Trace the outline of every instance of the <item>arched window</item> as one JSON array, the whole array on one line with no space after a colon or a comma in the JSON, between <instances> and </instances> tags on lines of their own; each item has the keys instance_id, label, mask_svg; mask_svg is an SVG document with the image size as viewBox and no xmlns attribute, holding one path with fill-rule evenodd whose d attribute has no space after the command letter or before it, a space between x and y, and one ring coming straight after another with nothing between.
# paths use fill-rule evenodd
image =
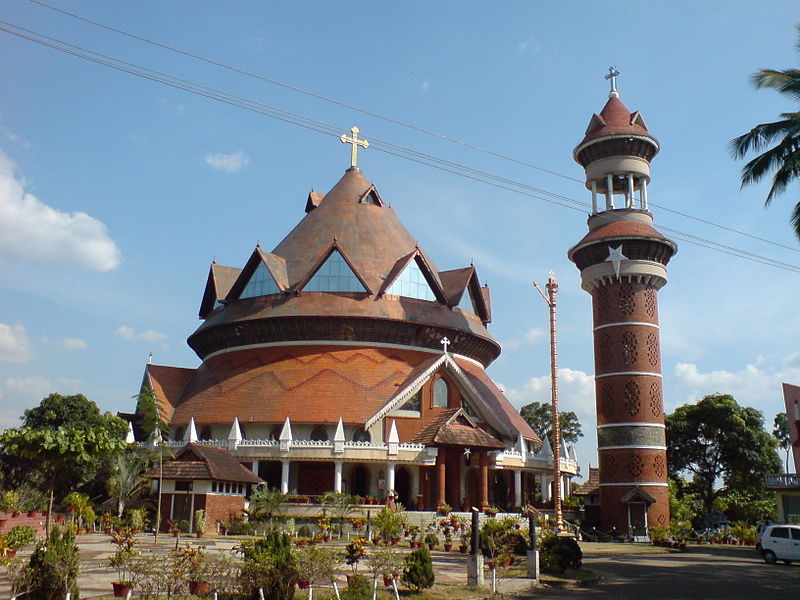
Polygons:
<instances>
[{"instance_id":1,"label":"arched window","mask_svg":"<svg viewBox=\"0 0 800 600\"><path fill-rule=\"evenodd\" d=\"M269 435L269 439L275 441L279 440L282 431L283 425L277 424L272 427Z\"/></svg>"},{"instance_id":2,"label":"arched window","mask_svg":"<svg viewBox=\"0 0 800 600\"><path fill-rule=\"evenodd\" d=\"M206 425L201 428L200 436L199 436L201 440L213 440L213 433L211 425Z\"/></svg>"},{"instance_id":3,"label":"arched window","mask_svg":"<svg viewBox=\"0 0 800 600\"><path fill-rule=\"evenodd\" d=\"M359 427L354 433L352 438L354 442L371 442L371 437L369 433L363 427Z\"/></svg>"},{"instance_id":4,"label":"arched window","mask_svg":"<svg viewBox=\"0 0 800 600\"><path fill-rule=\"evenodd\" d=\"M326 441L329 439L327 430L324 426L320 425L315 426L311 433L310 440L315 441Z\"/></svg>"},{"instance_id":5,"label":"arched window","mask_svg":"<svg viewBox=\"0 0 800 600\"><path fill-rule=\"evenodd\" d=\"M434 384L433 395L433 407L448 407L448 387L447 382L442 378L438 378Z\"/></svg>"}]
</instances>

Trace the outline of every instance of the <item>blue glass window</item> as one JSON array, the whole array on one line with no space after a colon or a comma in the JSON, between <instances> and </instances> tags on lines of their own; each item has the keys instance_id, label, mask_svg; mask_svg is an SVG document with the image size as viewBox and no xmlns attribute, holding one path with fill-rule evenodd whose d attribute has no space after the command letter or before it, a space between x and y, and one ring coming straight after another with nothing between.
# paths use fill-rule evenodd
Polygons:
<instances>
[{"instance_id":1,"label":"blue glass window","mask_svg":"<svg viewBox=\"0 0 800 600\"><path fill-rule=\"evenodd\" d=\"M458 307L462 310L475 314L476 313L470 292L468 287L464 292L459 302Z\"/></svg>"},{"instance_id":2,"label":"blue glass window","mask_svg":"<svg viewBox=\"0 0 800 600\"><path fill-rule=\"evenodd\" d=\"M399 277L397 278L387 291L387 293L402 296L432 301L436 300L434 293L424 276L416 260L412 260L406 267Z\"/></svg>"},{"instance_id":3,"label":"blue glass window","mask_svg":"<svg viewBox=\"0 0 800 600\"><path fill-rule=\"evenodd\" d=\"M281 293L272 276L269 272L263 262L259 264L239 297L242 298L249 298L272 294Z\"/></svg>"},{"instance_id":4,"label":"blue glass window","mask_svg":"<svg viewBox=\"0 0 800 600\"><path fill-rule=\"evenodd\" d=\"M403 410L414 411L419 412L421 408L422 390L418 390L414 395L401 406L399 410Z\"/></svg>"},{"instance_id":5,"label":"blue glass window","mask_svg":"<svg viewBox=\"0 0 800 600\"><path fill-rule=\"evenodd\" d=\"M434 383L433 396L433 407L448 407L448 387L447 383L444 379L440 378Z\"/></svg>"},{"instance_id":6,"label":"blue glass window","mask_svg":"<svg viewBox=\"0 0 800 600\"><path fill-rule=\"evenodd\" d=\"M328 258L320 267L303 289L303 291L332 292L365 292L367 291L358 279L355 274L338 251L334 250Z\"/></svg>"}]
</instances>

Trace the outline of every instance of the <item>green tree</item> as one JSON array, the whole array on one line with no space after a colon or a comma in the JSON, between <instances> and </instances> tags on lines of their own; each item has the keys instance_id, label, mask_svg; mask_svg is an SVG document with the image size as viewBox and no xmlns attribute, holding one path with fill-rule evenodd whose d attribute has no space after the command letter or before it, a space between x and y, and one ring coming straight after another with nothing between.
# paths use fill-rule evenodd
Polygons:
<instances>
[{"instance_id":1,"label":"green tree","mask_svg":"<svg viewBox=\"0 0 800 600\"><path fill-rule=\"evenodd\" d=\"M117 516L122 518L127 502L139 497L146 489L149 481L144 475L149 465L146 456L134 450L130 450L126 452L114 455L110 462L109 472L105 482L107 490L110 496L117 500Z\"/></svg>"},{"instance_id":2,"label":"green tree","mask_svg":"<svg viewBox=\"0 0 800 600\"><path fill-rule=\"evenodd\" d=\"M788 419L786 412L781 412L776 415L773 424L773 435L778 441L779 446L785 453L785 472L789 472L789 458L791 447L791 439Z\"/></svg>"},{"instance_id":3,"label":"green tree","mask_svg":"<svg viewBox=\"0 0 800 600\"><path fill-rule=\"evenodd\" d=\"M763 416L760 411L749 407L742 407L728 394L707 395L697 403L680 406L671 414L666 416L666 435L670 476L676 479L684 472L693 475L689 489L700 497L705 514L710 512L717 497L731 491L746 492L759 492L764 490L764 473L774 472L780 468L780 459L776 450L777 440L764 430ZM715 487L719 479L723 482L723 487Z\"/></svg>"},{"instance_id":4,"label":"green tree","mask_svg":"<svg viewBox=\"0 0 800 600\"><path fill-rule=\"evenodd\" d=\"M765 151L745 164L742 169L740 178L742 187L760 181L768 174L774 172L770 188L764 204L769 205L774 198L784 192L789 183L800 177L800 112L786 112L780 114L780 119L773 122L758 124L749 131L731 141L730 148L735 158L742 159L751 151ZM752 81L756 88L772 88L795 102L800 101L800 69L775 70L771 69L762 69L752 75ZM800 239L800 201L795 204L791 219L796 234ZM798 39L797 48L800 52L800 25L798 25Z\"/></svg>"},{"instance_id":5,"label":"green tree","mask_svg":"<svg viewBox=\"0 0 800 600\"><path fill-rule=\"evenodd\" d=\"M124 439L127 434L127 425L125 421L108 412L102 413L96 404L81 394L65 396L53 393L42 400L38 406L25 410L22 418L23 427L33 429L49 429L53 430L63 427L85 430L96 429L105 429L114 436Z\"/></svg>"},{"instance_id":6,"label":"green tree","mask_svg":"<svg viewBox=\"0 0 800 600\"><path fill-rule=\"evenodd\" d=\"M136 412L137 424L144 440L150 440L156 429L159 429L163 437L168 437L169 431L169 426L163 419L155 393L153 389L147 386L143 386L138 394L132 397L137 400Z\"/></svg>"},{"instance_id":7,"label":"green tree","mask_svg":"<svg viewBox=\"0 0 800 600\"><path fill-rule=\"evenodd\" d=\"M0 445L7 454L30 460L31 468L43 472L49 496L46 527L49 531L51 513L56 490L77 486L87 478L87 474L94 473L93 463L123 450L127 446L126 442L107 430L82 430L62 426L55 429L34 429L27 427L19 429L9 429L0 434Z\"/></svg>"},{"instance_id":8,"label":"green tree","mask_svg":"<svg viewBox=\"0 0 800 600\"><path fill-rule=\"evenodd\" d=\"M256 487L256 489L251 496L249 503L249 513L253 519L266 519L272 527L274 517L280 513L282 505L287 501L288 494L283 493L280 489L272 488L267 485Z\"/></svg>"},{"instance_id":9,"label":"green tree","mask_svg":"<svg viewBox=\"0 0 800 600\"><path fill-rule=\"evenodd\" d=\"M547 436L552 439L551 433L552 425L552 408L550 404L544 403L534 402L523 406L520 410L520 414L536 433L543 439ZM561 411L559 415L560 433L565 442L573 444L577 442L579 437L583 436L580 423L576 415L573 411Z\"/></svg>"}]
</instances>

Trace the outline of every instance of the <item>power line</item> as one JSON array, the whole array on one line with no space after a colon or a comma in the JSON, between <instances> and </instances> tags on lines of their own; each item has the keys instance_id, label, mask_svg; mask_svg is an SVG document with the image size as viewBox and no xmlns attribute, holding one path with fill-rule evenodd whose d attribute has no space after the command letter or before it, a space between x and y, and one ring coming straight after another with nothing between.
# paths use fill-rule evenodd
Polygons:
<instances>
[{"instance_id":1,"label":"power line","mask_svg":"<svg viewBox=\"0 0 800 600\"><path fill-rule=\"evenodd\" d=\"M46 9L135 40L188 57L310 97L427 135L435 137L516 164L568 180L583 184L583 180L518 159L514 157L425 128L390 117L313 92L231 65L123 30L48 4L39 0L27 0L32 3ZM651 202L651 206L726 231L791 251L800 253L800 249L758 236ZM552 194L542 189L541 193Z\"/></svg>"},{"instance_id":2,"label":"power line","mask_svg":"<svg viewBox=\"0 0 800 600\"><path fill-rule=\"evenodd\" d=\"M234 106L332 137L338 137L341 127L314 119L194 82L95 52L0 20L1 31L76 57L129 74ZM589 208L588 204L516 181L407 148L382 140L374 140L372 147L378 151L501 189L583 213ZM792 272L800 272L800 267L786 263L697 236L661 226L683 241L740 258ZM550 195L557 199L543 197L539 194Z\"/></svg>"}]
</instances>

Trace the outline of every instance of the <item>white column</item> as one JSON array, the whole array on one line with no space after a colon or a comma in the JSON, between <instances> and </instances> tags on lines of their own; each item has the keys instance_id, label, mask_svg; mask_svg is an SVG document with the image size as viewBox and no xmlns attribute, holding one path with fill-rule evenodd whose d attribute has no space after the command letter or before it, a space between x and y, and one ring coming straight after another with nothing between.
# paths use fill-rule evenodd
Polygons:
<instances>
[{"instance_id":1,"label":"white column","mask_svg":"<svg viewBox=\"0 0 800 600\"><path fill-rule=\"evenodd\" d=\"M395 486L395 465L392 461L387 464L387 493L393 491Z\"/></svg>"},{"instance_id":2,"label":"white column","mask_svg":"<svg viewBox=\"0 0 800 600\"><path fill-rule=\"evenodd\" d=\"M254 459L253 462L252 472L258 475L260 461L256 459Z\"/></svg>"},{"instance_id":3,"label":"white column","mask_svg":"<svg viewBox=\"0 0 800 600\"><path fill-rule=\"evenodd\" d=\"M514 485L515 501L514 506L522 506L522 471L518 470L514 470Z\"/></svg>"},{"instance_id":4,"label":"white column","mask_svg":"<svg viewBox=\"0 0 800 600\"><path fill-rule=\"evenodd\" d=\"M628 183L628 188L627 192L625 196L626 202L626 208L634 208L634 178L632 173L628 173L627 177Z\"/></svg>"},{"instance_id":5,"label":"white column","mask_svg":"<svg viewBox=\"0 0 800 600\"><path fill-rule=\"evenodd\" d=\"M597 214L597 185L595 180L592 180L591 184L592 198L592 214Z\"/></svg>"},{"instance_id":6,"label":"white column","mask_svg":"<svg viewBox=\"0 0 800 600\"><path fill-rule=\"evenodd\" d=\"M647 186L647 182L646 178L642 178L641 182L640 193L640 202L642 210L649 210L648 205Z\"/></svg>"},{"instance_id":7,"label":"white column","mask_svg":"<svg viewBox=\"0 0 800 600\"><path fill-rule=\"evenodd\" d=\"M550 500L550 488L547 475L542 473L540 476L540 484L541 490L542 502L546 502Z\"/></svg>"},{"instance_id":8,"label":"white column","mask_svg":"<svg viewBox=\"0 0 800 600\"><path fill-rule=\"evenodd\" d=\"M606 209L614 209L613 196L613 178L611 174L608 174L606 177L607 192L606 193Z\"/></svg>"},{"instance_id":9,"label":"white column","mask_svg":"<svg viewBox=\"0 0 800 600\"><path fill-rule=\"evenodd\" d=\"M193 531L194 527L194 523L193 522L194 518L195 496L194 492L190 492L191 496L189 526L190 526L189 531Z\"/></svg>"},{"instance_id":10,"label":"white column","mask_svg":"<svg viewBox=\"0 0 800 600\"><path fill-rule=\"evenodd\" d=\"M281 492L285 494L289 492L289 477L290 461L286 460L282 461L281 486Z\"/></svg>"},{"instance_id":11,"label":"white column","mask_svg":"<svg viewBox=\"0 0 800 600\"><path fill-rule=\"evenodd\" d=\"M338 492L342 492L342 477L343 461L337 460L335 462L334 491L338 493Z\"/></svg>"}]
</instances>

